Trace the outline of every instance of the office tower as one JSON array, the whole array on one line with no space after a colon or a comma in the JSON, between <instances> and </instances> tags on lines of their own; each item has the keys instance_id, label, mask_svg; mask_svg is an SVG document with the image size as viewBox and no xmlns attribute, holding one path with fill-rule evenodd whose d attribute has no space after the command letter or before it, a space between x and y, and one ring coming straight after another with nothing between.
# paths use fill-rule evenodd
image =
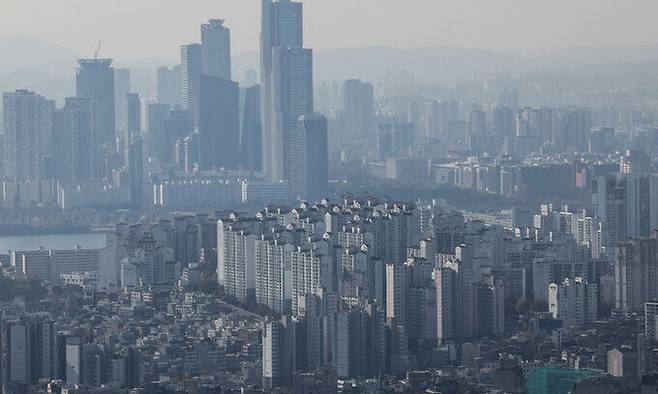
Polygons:
<instances>
[{"instance_id":1,"label":"office tower","mask_svg":"<svg viewBox=\"0 0 658 394\"><path fill-rule=\"evenodd\" d=\"M125 131L128 127L129 118L128 117L127 108L124 103L125 103L127 95L132 91L131 86L131 78L130 69L122 68L116 68L114 71L114 94L116 106L115 123L117 130Z\"/></svg>"},{"instance_id":2,"label":"office tower","mask_svg":"<svg viewBox=\"0 0 658 394\"><path fill-rule=\"evenodd\" d=\"M4 120L3 163L5 179L14 181L35 180L39 178L39 121L39 96L26 90L18 90L13 93L3 93L3 116Z\"/></svg>"},{"instance_id":3,"label":"office tower","mask_svg":"<svg viewBox=\"0 0 658 394\"><path fill-rule=\"evenodd\" d=\"M256 84L247 88L245 92L243 116L240 143L241 166L245 169L255 171L262 171L262 126L260 106L260 85Z\"/></svg>"},{"instance_id":4,"label":"office tower","mask_svg":"<svg viewBox=\"0 0 658 394\"><path fill-rule=\"evenodd\" d=\"M262 384L265 389L270 390L279 387L285 387L291 384L292 375L295 363L294 360L296 352L295 339L295 323L290 317L284 316L278 321L269 319L263 322L262 337L262 351L263 379Z\"/></svg>"},{"instance_id":5,"label":"office tower","mask_svg":"<svg viewBox=\"0 0 658 394\"><path fill-rule=\"evenodd\" d=\"M366 143L374 137L376 132L374 101L374 90L372 84L354 79L345 81L343 85L343 106L345 121L345 135L347 142L354 141L358 141Z\"/></svg>"},{"instance_id":6,"label":"office tower","mask_svg":"<svg viewBox=\"0 0 658 394\"><path fill-rule=\"evenodd\" d=\"M202 67L202 45L193 43L181 46L181 65L180 76L181 98L181 104L183 109L188 110L194 122L195 127L198 127L200 116L200 95Z\"/></svg>"},{"instance_id":7,"label":"office tower","mask_svg":"<svg viewBox=\"0 0 658 394\"><path fill-rule=\"evenodd\" d=\"M176 160L176 143L190 135L194 130L194 123L189 111L183 110L175 109L169 112L169 116L163 121L163 135L154 142L155 148L163 166L173 165Z\"/></svg>"},{"instance_id":8,"label":"office tower","mask_svg":"<svg viewBox=\"0 0 658 394\"><path fill-rule=\"evenodd\" d=\"M97 179L103 176L103 168L102 157L99 143L97 115L97 103L94 99L80 98L66 98L64 107L56 112L54 116L54 148L58 154L54 156L55 174L57 179L68 181Z\"/></svg>"},{"instance_id":9,"label":"office tower","mask_svg":"<svg viewBox=\"0 0 658 394\"><path fill-rule=\"evenodd\" d=\"M128 93L125 98L127 102L127 136L129 141L132 137L141 135L141 101L140 97L138 93Z\"/></svg>"},{"instance_id":10,"label":"office tower","mask_svg":"<svg viewBox=\"0 0 658 394\"><path fill-rule=\"evenodd\" d=\"M112 66L112 59L81 59L77 70L76 79L76 98L88 98L96 100L97 111L98 137L99 145L104 149L106 153L113 152L116 141L114 74Z\"/></svg>"},{"instance_id":11,"label":"office tower","mask_svg":"<svg viewBox=\"0 0 658 394\"><path fill-rule=\"evenodd\" d=\"M139 206L145 202L145 189L144 166L144 146L142 137L138 135L132 137L128 147L128 169L131 181L131 193L133 206Z\"/></svg>"},{"instance_id":12,"label":"office tower","mask_svg":"<svg viewBox=\"0 0 658 394\"><path fill-rule=\"evenodd\" d=\"M595 178L592 185L592 208L597 220L602 221L604 232L603 246L610 247L631 237L648 237L655 226L656 210L656 201L658 190L655 186L656 180L652 176L637 174L612 174Z\"/></svg>"},{"instance_id":13,"label":"office tower","mask_svg":"<svg viewBox=\"0 0 658 394\"><path fill-rule=\"evenodd\" d=\"M164 66L157 69L157 102L163 104L176 105L180 103L181 97L181 66L178 65L171 68Z\"/></svg>"},{"instance_id":14,"label":"office tower","mask_svg":"<svg viewBox=\"0 0 658 394\"><path fill-rule=\"evenodd\" d=\"M321 115L300 116L296 130L291 132L290 142L290 153L289 158L291 199L310 201L316 201L327 195L328 187L328 158L327 135L327 119Z\"/></svg>"},{"instance_id":15,"label":"office tower","mask_svg":"<svg viewBox=\"0 0 658 394\"><path fill-rule=\"evenodd\" d=\"M119 142L119 152L122 156L124 161L124 165L127 169L129 167L130 145L132 143L133 137L141 135L141 103L139 94L135 93L128 93L124 98L123 102L126 109L127 124L125 128L121 130Z\"/></svg>"},{"instance_id":16,"label":"office tower","mask_svg":"<svg viewBox=\"0 0 658 394\"><path fill-rule=\"evenodd\" d=\"M41 96L38 96L37 105L38 103L38 113L37 117L38 127L38 151L37 153L39 161L39 179L52 179L54 176L54 160L55 152L53 148L54 116L56 109L55 100L48 100Z\"/></svg>"},{"instance_id":17,"label":"office tower","mask_svg":"<svg viewBox=\"0 0 658 394\"><path fill-rule=\"evenodd\" d=\"M222 168L236 168L239 163L239 88L236 82L206 75L201 75L201 82L200 118L199 129L201 152L200 162L202 171Z\"/></svg>"},{"instance_id":18,"label":"office tower","mask_svg":"<svg viewBox=\"0 0 658 394\"><path fill-rule=\"evenodd\" d=\"M272 162L273 174L279 174L272 179L289 179L290 173L290 160L291 136L297 126L298 120L301 116L308 115L313 112L312 59L312 51L309 49L285 47L273 48L274 61L273 66L273 88L272 92L274 113L273 125Z\"/></svg>"},{"instance_id":19,"label":"office tower","mask_svg":"<svg viewBox=\"0 0 658 394\"><path fill-rule=\"evenodd\" d=\"M572 280L566 277L561 284L552 283L549 285L548 302L549 310L555 319L561 319L564 327L581 327L586 323L595 321L598 317L598 289L596 284L590 284L581 277L577 277Z\"/></svg>"},{"instance_id":20,"label":"office tower","mask_svg":"<svg viewBox=\"0 0 658 394\"><path fill-rule=\"evenodd\" d=\"M232 80L231 75L231 57L230 30L224 25L225 21L220 19L213 19L201 25L201 34L202 56L203 61L202 70L203 74L228 80Z\"/></svg>"},{"instance_id":21,"label":"office tower","mask_svg":"<svg viewBox=\"0 0 658 394\"><path fill-rule=\"evenodd\" d=\"M2 338L3 358L2 363L3 385L14 383L29 385L37 384L40 379L53 379L55 375L55 340L54 323L48 315L26 315L17 319L4 321L2 328Z\"/></svg>"},{"instance_id":22,"label":"office tower","mask_svg":"<svg viewBox=\"0 0 658 394\"><path fill-rule=\"evenodd\" d=\"M618 245L618 251L614 259L615 291L615 308L626 311L639 311L644 307L644 303L658 298L658 264L656 246L657 239L639 238L637 239L630 239Z\"/></svg>"},{"instance_id":23,"label":"office tower","mask_svg":"<svg viewBox=\"0 0 658 394\"><path fill-rule=\"evenodd\" d=\"M67 340L65 354L66 352L66 382L70 384L82 384L82 349L83 345L75 338L71 338Z\"/></svg>"},{"instance_id":24,"label":"office tower","mask_svg":"<svg viewBox=\"0 0 658 394\"><path fill-rule=\"evenodd\" d=\"M158 158L162 163L162 158L160 157L161 147L165 140L164 133L164 121L168 118L171 108L170 104L154 103L149 103L147 109L148 123L147 127L148 131L148 151L149 157Z\"/></svg>"},{"instance_id":25,"label":"office tower","mask_svg":"<svg viewBox=\"0 0 658 394\"><path fill-rule=\"evenodd\" d=\"M302 4L288 0L262 0L261 45L261 88L263 135L263 170L270 179L281 180L286 178L285 167L286 126L293 128L298 117L312 112L312 61L310 51L303 51L303 11ZM291 102L290 97L295 96L296 108L286 108L286 104ZM288 90L295 85L294 92Z\"/></svg>"},{"instance_id":26,"label":"office tower","mask_svg":"<svg viewBox=\"0 0 658 394\"><path fill-rule=\"evenodd\" d=\"M66 375L66 382L70 384L78 384L90 387L99 387L106 382L107 378L106 371L106 357L102 347L95 344L85 344L78 338L70 338L66 346L66 362L67 366Z\"/></svg>"}]
</instances>

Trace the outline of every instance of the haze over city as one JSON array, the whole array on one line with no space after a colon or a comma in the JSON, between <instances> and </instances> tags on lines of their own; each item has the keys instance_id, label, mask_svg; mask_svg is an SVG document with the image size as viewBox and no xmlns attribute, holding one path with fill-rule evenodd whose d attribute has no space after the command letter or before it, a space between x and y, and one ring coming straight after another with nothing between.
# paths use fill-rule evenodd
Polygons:
<instances>
[{"instance_id":1,"label":"haze over city","mask_svg":"<svg viewBox=\"0 0 658 394\"><path fill-rule=\"evenodd\" d=\"M1 1L0 29L0 394L356 394L423 393L522 394L657 393L658 389L658 28L656 1L560 0L498 1L414 0L115 0Z\"/></svg>"},{"instance_id":2,"label":"haze over city","mask_svg":"<svg viewBox=\"0 0 658 394\"><path fill-rule=\"evenodd\" d=\"M609 0L464 1L452 0L409 0L403 2L392 0L311 0L305 6L305 36L307 43L317 49L382 45L407 48L444 45L500 51L513 54L543 54L575 46L634 46L658 43L658 28L654 17L658 9L655 0L636 0L631 8L624 2ZM211 16L227 20L235 38L232 42L234 53L258 50L258 34L259 2L255 0L194 0L187 2L168 0L113 1L81 0L43 1L4 0L0 17L0 39L15 35L26 35L56 43L88 56L93 53L97 40L103 40L106 53L114 58L132 61L147 57L160 57L172 60L178 55L170 42L193 42L196 32L192 27Z\"/></svg>"}]
</instances>

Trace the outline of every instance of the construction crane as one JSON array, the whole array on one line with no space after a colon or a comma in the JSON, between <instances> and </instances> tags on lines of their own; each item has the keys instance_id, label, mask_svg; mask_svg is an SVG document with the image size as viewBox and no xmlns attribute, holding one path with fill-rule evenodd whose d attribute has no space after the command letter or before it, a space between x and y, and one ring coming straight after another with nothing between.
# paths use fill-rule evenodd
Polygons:
<instances>
[{"instance_id":1,"label":"construction crane","mask_svg":"<svg viewBox=\"0 0 658 394\"><path fill-rule=\"evenodd\" d=\"M101 48L102 40L99 40L95 51L94 54L95 61L96 60L98 60Z\"/></svg>"}]
</instances>

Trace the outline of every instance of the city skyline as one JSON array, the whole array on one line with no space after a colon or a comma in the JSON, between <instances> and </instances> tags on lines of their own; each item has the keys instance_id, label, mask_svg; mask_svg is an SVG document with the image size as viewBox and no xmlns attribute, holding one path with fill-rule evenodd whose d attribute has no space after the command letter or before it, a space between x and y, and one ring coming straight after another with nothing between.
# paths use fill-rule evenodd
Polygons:
<instances>
[{"instance_id":1,"label":"city skyline","mask_svg":"<svg viewBox=\"0 0 658 394\"><path fill-rule=\"evenodd\" d=\"M63 33L78 29L74 43L119 25L87 56L31 40L0 41L0 96L0 394L123 394L400 393L658 393L658 123L658 44L626 50L577 48L550 56L512 56L490 51L448 47L411 50L377 47L321 51L322 46L379 42L400 46L453 41L544 50L556 39L562 44L591 40L609 45L634 43L639 32L649 39L658 28L646 25L657 6L622 6L609 0L498 2L439 0L260 0L260 13L238 0L215 0L211 11L204 0L178 8L168 0L117 1L88 12L89 0L62 0L56 10L28 3L8 10L35 11L32 25ZM136 47L145 58L165 47L178 51L175 62L152 57L149 67L127 66L124 59ZM260 37L258 54L234 55L255 33ZM58 23L40 23L37 11L46 12ZM132 34L130 43L119 52L114 45ZM177 32L179 25L197 33L191 38Z\"/></svg>"},{"instance_id":2,"label":"city skyline","mask_svg":"<svg viewBox=\"0 0 658 394\"><path fill-rule=\"evenodd\" d=\"M520 4L508 0L494 4L480 0L472 2L414 0L402 9L392 0L362 0L358 4L347 0L335 2L308 2L305 22L308 45L319 50L335 48L381 45L403 48L415 48L431 46L452 46L490 50L513 54L545 54L572 47L605 46L630 47L658 43L658 30L651 17L658 9L658 4L647 0L636 2L635 7L624 7L613 1L584 0L574 4L565 0ZM126 61L134 61L146 58L162 58L175 61L177 44L198 40L196 26L210 18L224 19L232 32L233 54L258 50L258 31L259 5L257 1L225 0L218 2L197 0L194 7L167 1L164 8L161 1L147 0L134 4L127 2L103 6L97 2L83 2L75 0L53 3L25 4L16 0L8 0L0 20L0 39L18 35L30 36L70 48L87 57L91 56L99 40L103 41L103 51L107 56ZM50 28L47 21L58 15L61 22L83 15L73 23L61 23L58 29ZM145 12L154 15L153 22L144 22ZM333 21L341 19L342 28L336 32ZM368 30L360 29L364 20L368 20ZM152 45L138 45L149 41ZM556 23L560 24L561 29L555 29ZM122 29L115 28L120 21ZM22 23L29 18L31 24Z\"/></svg>"}]
</instances>

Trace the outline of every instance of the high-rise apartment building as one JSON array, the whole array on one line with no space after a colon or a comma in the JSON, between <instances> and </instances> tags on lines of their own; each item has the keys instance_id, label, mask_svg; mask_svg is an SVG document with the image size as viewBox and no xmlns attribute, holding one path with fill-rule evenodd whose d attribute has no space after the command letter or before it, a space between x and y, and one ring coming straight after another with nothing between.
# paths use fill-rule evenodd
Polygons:
<instances>
[{"instance_id":1,"label":"high-rise apartment building","mask_svg":"<svg viewBox=\"0 0 658 394\"><path fill-rule=\"evenodd\" d=\"M25 90L18 90L13 93L3 93L3 111L4 127L3 150L3 170L5 179L14 181L37 180L40 172L39 145L40 136L39 121L39 112L41 97L32 92Z\"/></svg>"},{"instance_id":2,"label":"high-rise apartment building","mask_svg":"<svg viewBox=\"0 0 658 394\"><path fill-rule=\"evenodd\" d=\"M437 341L439 345L448 341L457 340L460 336L460 332L459 328L461 321L461 310L459 309L460 291L458 276L459 267L457 262L448 262L440 268L435 269L433 276L436 290L437 324Z\"/></svg>"},{"instance_id":3,"label":"high-rise apartment building","mask_svg":"<svg viewBox=\"0 0 658 394\"><path fill-rule=\"evenodd\" d=\"M54 156L55 178L67 181L100 179L103 174L103 162L98 132L97 111L97 104L96 100L85 98L66 98L65 106L54 114L54 148L58 154Z\"/></svg>"},{"instance_id":4,"label":"high-rise apartment building","mask_svg":"<svg viewBox=\"0 0 658 394\"><path fill-rule=\"evenodd\" d=\"M586 323L591 322L596 320L598 316L598 289L596 284L590 284L581 277L577 277L572 280L567 278L560 284L553 283L549 285L549 291L548 296L549 310L555 319L561 319L565 327L581 327Z\"/></svg>"},{"instance_id":5,"label":"high-rise apartment building","mask_svg":"<svg viewBox=\"0 0 658 394\"><path fill-rule=\"evenodd\" d=\"M656 239L638 238L628 240L618 245L616 255L614 259L615 293L615 308L626 311L641 311L645 303L658 298L658 267Z\"/></svg>"}]
</instances>

